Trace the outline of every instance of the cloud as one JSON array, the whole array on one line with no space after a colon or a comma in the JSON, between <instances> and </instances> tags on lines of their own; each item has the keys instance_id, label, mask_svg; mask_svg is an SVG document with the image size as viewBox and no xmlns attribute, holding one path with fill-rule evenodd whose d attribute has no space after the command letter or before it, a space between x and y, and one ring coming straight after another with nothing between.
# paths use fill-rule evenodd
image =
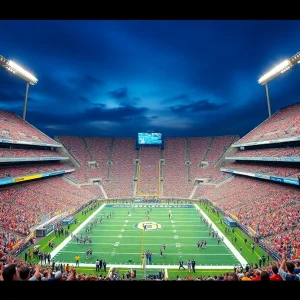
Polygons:
<instances>
[{"instance_id":1,"label":"cloud","mask_svg":"<svg viewBox=\"0 0 300 300\"><path fill-rule=\"evenodd\" d=\"M140 97L132 97L134 98L130 99L130 103L134 105L138 104L140 101L141 100Z\"/></svg>"},{"instance_id":2,"label":"cloud","mask_svg":"<svg viewBox=\"0 0 300 300\"><path fill-rule=\"evenodd\" d=\"M79 99L79 100L85 103L92 104L88 99L82 96L81 96L77 98Z\"/></svg>"},{"instance_id":3,"label":"cloud","mask_svg":"<svg viewBox=\"0 0 300 300\"><path fill-rule=\"evenodd\" d=\"M7 71L1 68L0 71L0 92L1 90L3 96L6 95L24 95L21 97L25 97L25 92L26 82L20 78L10 72ZM1 97L0 100L1 102Z\"/></svg>"},{"instance_id":4,"label":"cloud","mask_svg":"<svg viewBox=\"0 0 300 300\"><path fill-rule=\"evenodd\" d=\"M244 134L256 126L268 116L265 91L257 82L258 78L273 65L294 54L298 42L294 37L300 34L299 21L123 21L1 21L1 54L8 58L14 59L38 77L38 84L30 88L27 116L28 121L50 134L94 135L98 136L110 134L112 136L136 135L137 131L155 129L171 136L197 135ZM272 112L283 106L297 101L300 93L297 82L299 76L300 68L295 67L284 75L270 83L269 88ZM1 68L0 75L0 104L2 108L22 112L25 92L25 82Z\"/></svg>"},{"instance_id":5,"label":"cloud","mask_svg":"<svg viewBox=\"0 0 300 300\"><path fill-rule=\"evenodd\" d=\"M77 113L85 109L85 107L92 105L97 105L98 102L104 85L102 81L94 77L88 76L67 77L66 81L46 75L41 77L38 84L31 89L29 93L36 98L40 98L39 104L41 111L43 106L44 107L49 105L58 111L62 110L67 112L72 111Z\"/></svg>"},{"instance_id":6,"label":"cloud","mask_svg":"<svg viewBox=\"0 0 300 300\"><path fill-rule=\"evenodd\" d=\"M91 101L88 98L81 96L77 98L79 99L78 100L82 101L83 103L91 105L95 107L101 107L105 108L106 106L105 104L101 103L95 103Z\"/></svg>"},{"instance_id":7,"label":"cloud","mask_svg":"<svg viewBox=\"0 0 300 300\"><path fill-rule=\"evenodd\" d=\"M196 102L190 104L173 106L169 107L170 111L173 113L179 115L177 114L195 113L199 112L201 113L209 111L213 111L218 110L228 104L224 103L220 104L213 103L208 100L200 100Z\"/></svg>"},{"instance_id":8,"label":"cloud","mask_svg":"<svg viewBox=\"0 0 300 300\"><path fill-rule=\"evenodd\" d=\"M116 103L120 106L125 106L130 105L134 106L138 105L141 101L140 97L133 97L129 95L129 91L128 87L126 87L117 89L107 92L107 93L111 98L115 100Z\"/></svg>"},{"instance_id":9,"label":"cloud","mask_svg":"<svg viewBox=\"0 0 300 300\"><path fill-rule=\"evenodd\" d=\"M1 102L5 102L9 103L14 102L19 102L24 101L25 95L25 90L23 95L19 93L12 91L10 93L9 89L7 92L2 90L0 90L0 98ZM28 97L28 101L30 102L34 102L37 101L30 97Z\"/></svg>"},{"instance_id":10,"label":"cloud","mask_svg":"<svg viewBox=\"0 0 300 300\"><path fill-rule=\"evenodd\" d=\"M149 110L145 107L136 107L129 105L125 106L122 106L114 108L108 109L101 107L88 108L86 111L78 116L81 119L87 119L91 121L96 120L108 121L115 122L125 122L130 120L134 118L143 118L143 114L144 114Z\"/></svg>"},{"instance_id":11,"label":"cloud","mask_svg":"<svg viewBox=\"0 0 300 300\"><path fill-rule=\"evenodd\" d=\"M125 88L121 88L111 91L108 92L108 93L112 98L117 99L122 99L127 98L128 94L128 90L127 87L123 87Z\"/></svg>"},{"instance_id":12,"label":"cloud","mask_svg":"<svg viewBox=\"0 0 300 300\"><path fill-rule=\"evenodd\" d=\"M102 87L104 83L99 79L89 75L82 75L84 76L70 77L68 81L73 87L74 88L84 90L89 90L95 87Z\"/></svg>"},{"instance_id":13,"label":"cloud","mask_svg":"<svg viewBox=\"0 0 300 300\"><path fill-rule=\"evenodd\" d=\"M173 97L171 97L161 100L161 103L171 103L178 102L187 101L189 98L187 94L181 94L181 95Z\"/></svg>"},{"instance_id":14,"label":"cloud","mask_svg":"<svg viewBox=\"0 0 300 300\"><path fill-rule=\"evenodd\" d=\"M137 131L147 131L150 120L145 114L147 112L147 108L138 108L130 106L110 109L95 106L81 113L75 114L67 114L59 115L55 113L48 112L30 111L28 121L47 134L52 137L55 135L66 135L89 136L114 136L118 137L135 136Z\"/></svg>"},{"instance_id":15,"label":"cloud","mask_svg":"<svg viewBox=\"0 0 300 300\"><path fill-rule=\"evenodd\" d=\"M83 111L79 113L63 113L43 111L30 110L30 120L32 123L45 124L49 127L49 125L59 125L74 124L79 125L87 122L100 121L107 121L115 123L120 123L127 122L134 119L137 120L144 120L148 118L144 116L148 109L144 107L137 108L129 105L127 106L122 106L114 108L108 108L103 104L98 104L90 108L87 108Z\"/></svg>"}]
</instances>

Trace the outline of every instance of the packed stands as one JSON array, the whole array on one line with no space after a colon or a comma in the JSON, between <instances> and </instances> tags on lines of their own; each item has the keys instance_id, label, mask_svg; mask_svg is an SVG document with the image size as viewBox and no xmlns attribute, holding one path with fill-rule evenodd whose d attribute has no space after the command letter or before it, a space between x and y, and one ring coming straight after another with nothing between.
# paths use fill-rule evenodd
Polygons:
<instances>
[{"instance_id":1,"label":"packed stands","mask_svg":"<svg viewBox=\"0 0 300 300\"><path fill-rule=\"evenodd\" d=\"M186 149L186 138L165 138L164 153L165 164L163 168L164 188L163 195L171 197L171 195L178 197L188 198L191 192L194 183L188 181Z\"/></svg>"},{"instance_id":2,"label":"packed stands","mask_svg":"<svg viewBox=\"0 0 300 300\"><path fill-rule=\"evenodd\" d=\"M256 142L267 141L274 139L284 139L292 137L300 136L300 103L297 103L290 106L282 108L274 114L268 119L258 126L251 131L241 139L234 144L240 145L239 144Z\"/></svg>"},{"instance_id":3,"label":"packed stands","mask_svg":"<svg viewBox=\"0 0 300 300\"><path fill-rule=\"evenodd\" d=\"M85 137L87 138L83 138L85 142L88 152L91 156L92 160L97 162L98 174L101 174L101 178L106 179L108 178L108 165L107 163L111 156L113 147L113 139L111 138L93 138Z\"/></svg>"},{"instance_id":4,"label":"packed stands","mask_svg":"<svg viewBox=\"0 0 300 300\"><path fill-rule=\"evenodd\" d=\"M46 135L14 113L2 110L0 110L0 138L5 139L10 139L29 142L46 144L59 145L58 143Z\"/></svg>"},{"instance_id":5,"label":"packed stands","mask_svg":"<svg viewBox=\"0 0 300 300\"><path fill-rule=\"evenodd\" d=\"M189 138L189 161L191 162L190 166L190 178L193 182L195 178L204 179L209 179L208 183L212 183L216 184L230 177L231 175L227 173L222 173L218 168L217 170L214 166L225 153L233 141L237 136L225 136L223 137L209 137Z\"/></svg>"},{"instance_id":6,"label":"packed stands","mask_svg":"<svg viewBox=\"0 0 300 300\"><path fill-rule=\"evenodd\" d=\"M46 157L59 157L63 156L56 151L48 150L24 149L14 149L0 148L0 157L11 158L13 157L18 158L24 157L27 158L32 157L36 158L37 157L41 158Z\"/></svg>"},{"instance_id":7,"label":"packed stands","mask_svg":"<svg viewBox=\"0 0 300 300\"><path fill-rule=\"evenodd\" d=\"M290 221L290 216L298 215L297 210L299 206L290 205L296 199L300 199L300 192L299 188L260 180L239 176L219 188L211 187L210 188L204 187L201 192L201 198L210 200L216 203L226 215L230 215L239 220L240 224L249 227L262 236L268 236L290 229L296 225L295 221Z\"/></svg>"},{"instance_id":8,"label":"packed stands","mask_svg":"<svg viewBox=\"0 0 300 300\"><path fill-rule=\"evenodd\" d=\"M232 156L233 157L248 157L246 158L253 157L300 157L300 147L286 147L282 148L274 147L275 148L263 149L248 149L235 152Z\"/></svg>"},{"instance_id":9,"label":"packed stands","mask_svg":"<svg viewBox=\"0 0 300 300\"><path fill-rule=\"evenodd\" d=\"M217 137L214 137L210 146L210 148L207 154L206 160L211 164L215 164L224 154L233 142L236 137L237 136L221 136Z\"/></svg>"},{"instance_id":10,"label":"packed stands","mask_svg":"<svg viewBox=\"0 0 300 300\"><path fill-rule=\"evenodd\" d=\"M261 239L261 243L266 245L280 255L285 251L293 255L300 245L293 238L292 233L299 232L299 222L300 208L299 204L300 196L300 191L298 186L277 183L267 180L254 179L254 178L239 175L219 188L200 185L193 196L197 198L209 199L227 215L230 215L239 221L239 223L257 234ZM229 164L224 165L226 169L243 172L249 172L258 174L269 175L278 178L289 178L298 179L300 174L299 159L300 149L298 141L291 141L293 142L283 144L279 143L262 145L249 148L245 145L232 155L228 155L228 160ZM236 146L248 142L268 141L268 139L278 138L291 137L291 127L293 130L294 136L298 134L297 127L299 116L293 112L299 111L299 102L295 105L282 109L243 138L236 142ZM285 136L278 134L284 130L289 133ZM274 157L273 161L268 161L266 157ZM242 158L233 162L231 161L236 157ZM292 158L288 163L285 158Z\"/></svg>"},{"instance_id":11,"label":"packed stands","mask_svg":"<svg viewBox=\"0 0 300 300\"><path fill-rule=\"evenodd\" d=\"M138 195L159 195L160 191L159 184L160 162L161 154L161 150L159 146L155 146L147 147L141 146L139 156L140 162L138 172Z\"/></svg>"},{"instance_id":12,"label":"packed stands","mask_svg":"<svg viewBox=\"0 0 300 300\"><path fill-rule=\"evenodd\" d=\"M58 137L69 153L78 163L79 167L77 167L75 172L65 175L80 184L90 182L91 179L96 178L101 179L102 185L109 198L116 197L124 197L133 196L134 182L134 176L137 176L137 195L158 195L162 193L165 196L170 196L175 193L179 197L188 196L194 183L195 178L208 178L210 183L216 184L231 176L230 174L220 172L214 166L224 154L236 136L193 138L166 139L164 151L159 147L147 147L143 146L139 151L135 149L135 139L121 138L95 138L63 136ZM160 191L159 182L159 174L160 170L163 178L163 191ZM185 184L186 188L184 191L180 188L180 184ZM139 159L139 164L134 164L134 159ZM206 164L199 166L202 161L206 161ZM171 174L179 174L180 178L176 177ZM160 159L165 161L160 165ZM185 176L186 182L181 180ZM200 154L198 153L197 146L200 150ZM178 190L178 194L173 191ZM168 145L173 142L172 146Z\"/></svg>"},{"instance_id":13,"label":"packed stands","mask_svg":"<svg viewBox=\"0 0 300 300\"><path fill-rule=\"evenodd\" d=\"M4 166L0 166L0 176L1 178L10 177L22 176L26 175L50 172L62 170L67 170L72 168L70 165L62 163L52 163L46 162L42 164L40 163L35 163L28 165L22 165Z\"/></svg>"},{"instance_id":14,"label":"packed stands","mask_svg":"<svg viewBox=\"0 0 300 300\"><path fill-rule=\"evenodd\" d=\"M13 232L11 232L5 229L5 230L0 227L0 253L2 249L4 249L9 250L7 249L12 249L12 246L17 244L22 238L21 236Z\"/></svg>"},{"instance_id":15,"label":"packed stands","mask_svg":"<svg viewBox=\"0 0 300 300\"><path fill-rule=\"evenodd\" d=\"M189 142L189 159L191 163L190 166L190 178L193 178L207 176L206 170L203 170L204 175L203 173L202 175L201 165L201 161L202 163L204 161L210 145L212 142L212 138L210 137L199 137L201 138L194 137L190 137L192 138L188 138ZM206 166L207 165L203 165L202 170L204 166Z\"/></svg>"},{"instance_id":16,"label":"packed stands","mask_svg":"<svg viewBox=\"0 0 300 300\"><path fill-rule=\"evenodd\" d=\"M8 164L0 166L0 176L3 178L75 168L75 172L64 175L65 177L55 177L2 188L0 192L0 226L3 238L1 244L13 244L21 236L27 235L32 227L40 223L45 216L52 216L58 213L74 211L94 198L110 199L143 195L157 195L166 197L187 199L196 187L193 199L209 199L227 215L234 217L242 227L250 230L256 234L266 246L280 254L287 252L292 256L299 254L299 243L295 236L299 233L300 209L300 189L295 186L241 176L236 176L219 170L220 161L224 160L224 155L236 138L236 135L215 137L165 138L164 148L143 146L137 151L135 138L98 138L62 136L57 137L75 163L52 163ZM246 158L281 157L292 157L299 158L300 150L298 143L283 145L279 143L264 148L256 149L246 147L229 156L234 157L246 157L240 162L225 161L225 168L277 176L297 178L300 174L299 164L289 163L247 161ZM291 137L299 135L300 116L294 112L299 112L300 104L298 103L278 112L234 144L238 145L247 142L257 142L277 138ZM22 132L27 136L21 140L25 141L54 142L17 116L3 111L0 114L0 130L11 138L23 137ZM62 156L51 148L27 149L16 149L0 148L0 157L40 157ZM202 184L195 183L195 179L209 179ZM161 191L159 187L160 175L162 180ZM21 126L15 134L16 126ZM7 124L11 125L8 130ZM137 188L135 194L135 183Z\"/></svg>"},{"instance_id":17,"label":"packed stands","mask_svg":"<svg viewBox=\"0 0 300 300\"><path fill-rule=\"evenodd\" d=\"M294 211L295 213L289 215L289 220L291 220L294 224L293 228L283 232L272 235L263 239L263 243L271 249L277 253L283 254L284 253L289 257L293 259L297 259L300 255L300 242L299 238L300 234L300 227L296 225L298 225L300 221L300 210L297 206L298 211Z\"/></svg>"},{"instance_id":18,"label":"packed stands","mask_svg":"<svg viewBox=\"0 0 300 300\"><path fill-rule=\"evenodd\" d=\"M106 174L101 174L97 163L91 164L87 163L93 161L90 151L83 137L63 136L59 136L59 139L72 156L78 163L80 166L80 168L76 168L76 171L67 176L71 178L77 183L85 183L90 182L90 178L103 178Z\"/></svg>"},{"instance_id":19,"label":"packed stands","mask_svg":"<svg viewBox=\"0 0 300 300\"><path fill-rule=\"evenodd\" d=\"M25 184L14 186L1 190L0 199L0 226L16 233L23 235L28 235L30 228L40 223L43 217L49 214L52 218L56 213L60 213L74 209L75 210L92 199L100 195L100 190L96 190L94 186L83 189L67 184L62 177L52 177L45 180L33 181ZM59 185L60 189L56 189Z\"/></svg>"},{"instance_id":20,"label":"packed stands","mask_svg":"<svg viewBox=\"0 0 300 300\"><path fill-rule=\"evenodd\" d=\"M1 160L0 171L1 186L0 193L0 248L11 249L12 246L22 240L30 233L30 229L44 221L46 216L49 218L61 213L74 211L92 199L104 197L98 186L88 186L80 188L67 182L61 177L52 177L60 171L71 171L74 167L69 162L65 163L59 162L59 160L68 160L68 157L66 157L56 150L57 146L62 147L59 143L48 137L15 114L4 111L0 111L0 131L2 135L0 143L0 156ZM40 175L43 173L48 173L52 176L37 180L38 177L30 176L36 174ZM53 162L48 158L55 159ZM26 181L23 181L26 175Z\"/></svg>"},{"instance_id":21,"label":"packed stands","mask_svg":"<svg viewBox=\"0 0 300 300\"><path fill-rule=\"evenodd\" d=\"M299 166L291 164L288 166L280 166L268 163L270 164L266 165L261 163L263 162L246 162L244 160L242 164L238 162L227 165L226 168L235 170L244 171L255 173L259 173L277 176L296 178L300 175L300 170Z\"/></svg>"},{"instance_id":22,"label":"packed stands","mask_svg":"<svg viewBox=\"0 0 300 300\"><path fill-rule=\"evenodd\" d=\"M127 197L133 197L134 173L134 160L137 156L137 151L135 150L135 146L136 140L133 138L117 138L113 144L112 155L111 159L113 163L109 165L109 180L104 182L104 187L108 197L110 198Z\"/></svg>"}]
</instances>

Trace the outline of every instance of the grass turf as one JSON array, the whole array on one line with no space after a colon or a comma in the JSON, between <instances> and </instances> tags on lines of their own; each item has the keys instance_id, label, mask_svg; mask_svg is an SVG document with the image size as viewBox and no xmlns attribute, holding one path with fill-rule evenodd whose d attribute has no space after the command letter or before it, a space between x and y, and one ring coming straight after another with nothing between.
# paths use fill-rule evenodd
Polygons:
<instances>
[{"instance_id":1,"label":"grass turf","mask_svg":"<svg viewBox=\"0 0 300 300\"><path fill-rule=\"evenodd\" d=\"M155 222L164 226L160 229L146 231L143 235L143 231L134 227L134 224L145 221L146 216L146 212L150 208L142 207L137 207L133 212L131 208L119 207L115 207L121 202L108 205L97 215L99 216L114 211L114 215L108 219L104 219L102 224L95 225L91 233L89 233L93 240L91 245L87 244L83 245L72 242L68 244L62 250L56 258L60 261L74 262L74 256L79 252L84 252L79 255L85 260L85 251L90 245L93 250L93 259L86 261L94 264L97 257L108 260L108 271L110 263L119 263L126 264L130 260L137 265L137 277L141 279L144 275L144 271L140 268L141 252L150 249L153 253L153 264L178 265L179 259L183 259L186 265L187 259L195 259L198 265L215 265L238 264L237 260L231 253L226 245L222 244L218 246L217 241L208 237L208 230L206 226L200 222L200 218L194 207L186 208L172 208L173 219L169 219L168 215L170 208L157 208L153 207L150 213L150 222ZM238 250L241 245L243 248L243 257L249 262L257 263L259 256L266 253L256 245L254 254L250 248L251 240L248 236L248 242L245 247L244 240L245 235L241 230L236 229L235 233L238 238L236 244L232 242ZM192 274L193 277L203 275L215 275L222 274L231 270L196 270L195 274L189 273L185 270L168 269L169 278L176 278L177 274L183 277ZM49 240L54 239L56 247L65 240L65 237L55 237L52 233L45 238L37 242L43 252L50 252L48 245ZM203 205L200 207L210 218L216 225L223 234L225 234L225 225L217 222L219 220L216 214L212 213L209 206ZM95 211L90 211L84 215L78 213L76 217L78 221L76 225L72 224L70 230L71 233ZM95 273L95 267L79 267L78 272L89 274ZM196 242L200 239L205 239L209 242L205 249L197 249ZM161 258L159 254L162 243L166 243L166 250ZM150 265L147 269L147 274L157 273L158 270L150 271ZM119 274L126 272L127 268L119 268ZM226 237L231 240L230 234ZM24 251L19 256L24 256ZM131 217L127 216L130 211ZM32 262L38 263L37 259ZM84 229L80 230L84 233Z\"/></svg>"},{"instance_id":2,"label":"grass turf","mask_svg":"<svg viewBox=\"0 0 300 300\"><path fill-rule=\"evenodd\" d=\"M236 265L240 263L224 243L218 244L217 239L208 236L208 227L200 221L200 217L193 205L182 205L178 207L166 208L144 205L138 206L133 210L129 207L118 207L118 205L111 205L107 204L88 224L103 215L103 222L94 226L88 236L92 238L92 244L81 244L72 239L54 258L60 262L75 263L74 258L77 253L80 257L80 263L94 264L96 259L105 259L108 264L132 264L140 266L141 262L141 253L147 250L152 251L152 262L148 265L178 265L180 258L186 263L190 259L195 259L197 265L209 266ZM197 240L207 240L207 246L201 249L197 248ZM87 248L93 248L93 254L92 258L86 258L86 252ZM80 230L77 236L85 236L85 227ZM160 257L160 251L164 242L166 247ZM147 211L149 211L150 221L146 220ZM147 224L146 232L143 230L142 224ZM114 211L112 217L107 218L108 214ZM169 211L172 210L172 218L169 218Z\"/></svg>"}]
</instances>

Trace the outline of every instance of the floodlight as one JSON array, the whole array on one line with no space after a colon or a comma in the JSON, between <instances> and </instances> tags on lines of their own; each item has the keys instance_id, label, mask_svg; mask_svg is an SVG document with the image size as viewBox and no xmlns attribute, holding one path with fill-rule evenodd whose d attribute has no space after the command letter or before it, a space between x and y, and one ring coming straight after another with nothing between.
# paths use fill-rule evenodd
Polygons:
<instances>
[{"instance_id":1,"label":"floodlight","mask_svg":"<svg viewBox=\"0 0 300 300\"><path fill-rule=\"evenodd\" d=\"M290 58L285 60L276 66L260 78L259 77L258 83L265 86L266 90L267 101L268 107L269 117L271 117L271 112L268 87L268 82L270 81L289 70L294 66L299 63L300 63L300 52L298 52Z\"/></svg>"},{"instance_id":2,"label":"floodlight","mask_svg":"<svg viewBox=\"0 0 300 300\"><path fill-rule=\"evenodd\" d=\"M27 104L28 96L29 84L34 85L39 81L36 77L14 62L5 58L4 57L0 55L0 66L1 66L10 72L14 74L25 81L26 81L26 90L24 102L23 115L23 119L25 120Z\"/></svg>"},{"instance_id":3,"label":"floodlight","mask_svg":"<svg viewBox=\"0 0 300 300\"><path fill-rule=\"evenodd\" d=\"M284 72L291 67L291 62L287 59L281 63L276 66L271 70L261 77L258 81L258 83L263 85L265 84L272 79L273 79L274 76L279 75L279 74Z\"/></svg>"},{"instance_id":4,"label":"floodlight","mask_svg":"<svg viewBox=\"0 0 300 300\"><path fill-rule=\"evenodd\" d=\"M32 85L35 85L38 81L38 79L30 73L14 62L10 60L9 59L4 67L8 70L17 75L18 75L28 82Z\"/></svg>"}]
</instances>

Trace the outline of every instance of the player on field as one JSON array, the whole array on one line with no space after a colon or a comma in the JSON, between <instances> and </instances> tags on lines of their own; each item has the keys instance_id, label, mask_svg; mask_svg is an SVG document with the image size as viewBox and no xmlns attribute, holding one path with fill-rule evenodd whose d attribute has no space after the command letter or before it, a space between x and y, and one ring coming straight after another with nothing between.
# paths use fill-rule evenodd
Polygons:
<instances>
[{"instance_id":1,"label":"player on field","mask_svg":"<svg viewBox=\"0 0 300 300\"><path fill-rule=\"evenodd\" d=\"M146 265L146 260L144 256L142 259L142 268L145 269Z\"/></svg>"},{"instance_id":2,"label":"player on field","mask_svg":"<svg viewBox=\"0 0 300 300\"><path fill-rule=\"evenodd\" d=\"M190 273L192 268L192 263L190 259L187 261L188 272Z\"/></svg>"},{"instance_id":3,"label":"player on field","mask_svg":"<svg viewBox=\"0 0 300 300\"><path fill-rule=\"evenodd\" d=\"M79 267L80 256L77 254L75 257L76 268L77 267Z\"/></svg>"},{"instance_id":4,"label":"player on field","mask_svg":"<svg viewBox=\"0 0 300 300\"><path fill-rule=\"evenodd\" d=\"M183 264L183 260L180 260L179 263L179 269L183 268L185 271L185 268Z\"/></svg>"}]
</instances>

